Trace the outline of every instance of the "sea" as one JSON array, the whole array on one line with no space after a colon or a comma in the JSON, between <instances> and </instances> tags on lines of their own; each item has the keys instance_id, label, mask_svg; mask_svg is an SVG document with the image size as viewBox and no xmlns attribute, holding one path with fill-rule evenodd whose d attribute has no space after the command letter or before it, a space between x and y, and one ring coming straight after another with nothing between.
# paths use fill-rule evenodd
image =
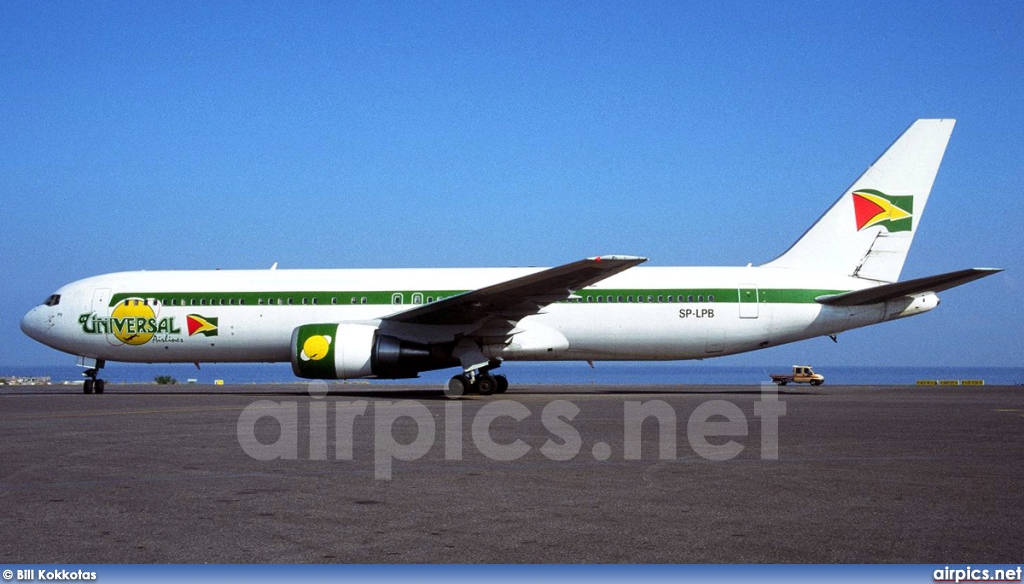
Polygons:
<instances>
[{"instance_id":1,"label":"sea","mask_svg":"<svg viewBox=\"0 0 1024 584\"><path fill-rule=\"evenodd\" d=\"M592 368L587 363L570 362L566 363L506 362L498 372L508 376L513 385L519 384L664 385L756 385L768 380L770 373L785 373L791 371L791 364L727 366L692 362L655 363L647 362L596 362ZM110 383L154 383L157 376L170 376L180 383L213 384L219 381L229 384L299 383L288 363L254 364L203 364L200 369L191 364L137 364L109 363L100 376ZM826 377L826 385L913 385L919 380L983 380L986 385L1024 385L1024 367L903 367L815 366L815 371ZM50 366L0 366L0 377L49 377L53 383L82 381L81 368L71 365ZM401 380L363 380L359 382L374 385L412 384L443 385L453 374L453 369L423 373L420 378Z\"/></svg>"}]
</instances>

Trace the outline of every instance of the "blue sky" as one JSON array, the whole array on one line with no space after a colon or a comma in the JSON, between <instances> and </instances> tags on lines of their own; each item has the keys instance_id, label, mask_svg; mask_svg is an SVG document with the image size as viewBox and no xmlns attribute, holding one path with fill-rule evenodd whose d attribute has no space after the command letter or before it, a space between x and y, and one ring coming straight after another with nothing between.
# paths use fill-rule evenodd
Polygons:
<instances>
[{"instance_id":1,"label":"blue sky","mask_svg":"<svg viewBox=\"0 0 1024 584\"><path fill-rule=\"evenodd\" d=\"M838 345L822 339L721 360L722 364L810 362L843 365L1021 365L1024 356L1021 264L1023 207L1019 201L1024 160L1024 4L1017 2L596 2L166 3L6 2L0 20L0 179L4 290L0 303L0 365L68 364L74 359L33 343L17 329L22 315L62 284L96 273L140 269L351 267L555 265L595 254L622 253L650 256L652 265L741 265L766 262L787 248L916 117L953 117L959 120L904 272L904 279L974 266L1007 267L1007 272L944 294L942 307L926 316L843 334Z\"/></svg>"}]
</instances>

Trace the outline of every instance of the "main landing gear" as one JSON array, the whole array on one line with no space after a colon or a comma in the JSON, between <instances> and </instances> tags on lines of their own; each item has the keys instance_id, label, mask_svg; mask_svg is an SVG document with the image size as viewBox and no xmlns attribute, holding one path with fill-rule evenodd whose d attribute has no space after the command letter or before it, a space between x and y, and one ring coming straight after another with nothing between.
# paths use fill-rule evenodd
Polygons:
<instances>
[{"instance_id":1,"label":"main landing gear","mask_svg":"<svg viewBox=\"0 0 1024 584\"><path fill-rule=\"evenodd\" d=\"M91 394L93 393L100 394L104 393L105 387L105 380L97 378L99 371L102 367L102 364L97 364L97 366L86 370L82 373L86 378L83 384L83 390L85 394Z\"/></svg>"},{"instance_id":2,"label":"main landing gear","mask_svg":"<svg viewBox=\"0 0 1024 584\"><path fill-rule=\"evenodd\" d=\"M448 397L455 398L474 393L486 396L505 393L510 385L505 375L491 375L490 370L495 367L488 367L453 376L449 381L445 392Z\"/></svg>"}]
</instances>

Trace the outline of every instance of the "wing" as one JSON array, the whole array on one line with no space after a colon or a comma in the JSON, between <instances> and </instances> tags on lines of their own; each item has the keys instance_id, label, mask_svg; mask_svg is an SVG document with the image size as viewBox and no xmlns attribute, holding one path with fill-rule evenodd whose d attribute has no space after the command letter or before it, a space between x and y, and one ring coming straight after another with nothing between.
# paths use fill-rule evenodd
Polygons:
<instances>
[{"instance_id":1,"label":"wing","mask_svg":"<svg viewBox=\"0 0 1024 584\"><path fill-rule=\"evenodd\" d=\"M384 321L399 323L434 325L462 325L476 323L495 315L515 320L536 313L549 304L569 298L573 291L586 287L646 261L647 258L628 256L599 256L581 260L450 297L443 300L420 306L385 317Z\"/></svg>"},{"instance_id":2,"label":"wing","mask_svg":"<svg viewBox=\"0 0 1024 584\"><path fill-rule=\"evenodd\" d=\"M817 302L827 305L840 306L859 306L884 302L902 297L925 293L937 293L1002 271L1002 269L988 268L973 268L953 272L890 284L834 295L827 295L816 298Z\"/></svg>"}]
</instances>

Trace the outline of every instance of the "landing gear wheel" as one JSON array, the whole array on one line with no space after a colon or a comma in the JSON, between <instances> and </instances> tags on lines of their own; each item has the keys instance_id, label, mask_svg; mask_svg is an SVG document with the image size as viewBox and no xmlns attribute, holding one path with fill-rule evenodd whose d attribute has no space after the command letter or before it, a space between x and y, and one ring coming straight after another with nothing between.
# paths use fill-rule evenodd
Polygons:
<instances>
[{"instance_id":1,"label":"landing gear wheel","mask_svg":"<svg viewBox=\"0 0 1024 584\"><path fill-rule=\"evenodd\" d=\"M494 378L497 383L496 393L501 394L505 393L509 387L509 383L505 375L495 375Z\"/></svg>"},{"instance_id":2,"label":"landing gear wheel","mask_svg":"<svg viewBox=\"0 0 1024 584\"><path fill-rule=\"evenodd\" d=\"M458 375L451 378L448 382L444 392L447 397L451 399L458 399L470 392L471 384L465 375Z\"/></svg>"},{"instance_id":3,"label":"landing gear wheel","mask_svg":"<svg viewBox=\"0 0 1024 584\"><path fill-rule=\"evenodd\" d=\"M101 379L97 379L94 383L94 390L96 394L100 394L104 393L105 387L105 381Z\"/></svg>"},{"instance_id":4,"label":"landing gear wheel","mask_svg":"<svg viewBox=\"0 0 1024 584\"><path fill-rule=\"evenodd\" d=\"M494 376L487 374L479 376L476 382L476 389L481 395L488 396L493 394L497 389L498 383Z\"/></svg>"},{"instance_id":5,"label":"landing gear wheel","mask_svg":"<svg viewBox=\"0 0 1024 584\"><path fill-rule=\"evenodd\" d=\"M86 379L83 384L83 392L86 394L92 394L94 390L94 380L90 379Z\"/></svg>"}]
</instances>

